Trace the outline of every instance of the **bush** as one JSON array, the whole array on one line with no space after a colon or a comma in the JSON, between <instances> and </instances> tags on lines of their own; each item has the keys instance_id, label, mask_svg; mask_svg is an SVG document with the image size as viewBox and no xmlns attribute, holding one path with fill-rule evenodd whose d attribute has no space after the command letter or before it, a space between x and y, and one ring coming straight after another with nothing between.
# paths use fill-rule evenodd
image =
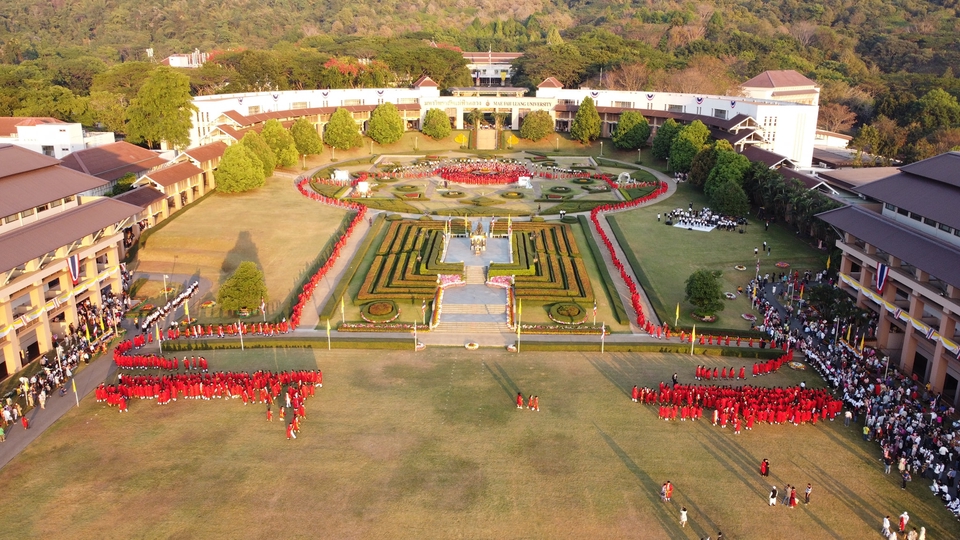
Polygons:
<instances>
[{"instance_id":1,"label":"bush","mask_svg":"<svg viewBox=\"0 0 960 540\"><path fill-rule=\"evenodd\" d=\"M524 118L521 125L520 133L520 137L527 140L535 141L539 141L545 138L550 134L554 132L554 121L547 111L538 110L528 113Z\"/></svg>"},{"instance_id":2,"label":"bush","mask_svg":"<svg viewBox=\"0 0 960 540\"><path fill-rule=\"evenodd\" d=\"M262 271L257 268L256 264L250 261L245 261L240 264L232 275L224 283L218 291L217 302L225 311L237 311L243 309L258 309L262 302L268 299Z\"/></svg>"},{"instance_id":3,"label":"bush","mask_svg":"<svg viewBox=\"0 0 960 540\"><path fill-rule=\"evenodd\" d=\"M372 139L379 144L391 144L397 142L402 137L404 130L404 121L395 105L389 102L385 102L377 106L372 113L368 124L367 135Z\"/></svg>"},{"instance_id":4,"label":"bush","mask_svg":"<svg viewBox=\"0 0 960 540\"><path fill-rule=\"evenodd\" d=\"M368 322L382 323L394 320L399 316L399 310L395 302L391 300L379 300L362 305L360 310L362 318Z\"/></svg>"},{"instance_id":5,"label":"bush","mask_svg":"<svg viewBox=\"0 0 960 540\"><path fill-rule=\"evenodd\" d=\"M228 147L225 151L215 175L218 191L226 193L234 193L243 192L263 186L265 182L262 163L247 148L245 144L236 144Z\"/></svg>"},{"instance_id":6,"label":"bush","mask_svg":"<svg viewBox=\"0 0 960 540\"><path fill-rule=\"evenodd\" d=\"M424 134L436 140L443 139L450 135L452 130L449 118L443 110L434 108L428 110L425 115L423 126L421 130Z\"/></svg>"}]
</instances>

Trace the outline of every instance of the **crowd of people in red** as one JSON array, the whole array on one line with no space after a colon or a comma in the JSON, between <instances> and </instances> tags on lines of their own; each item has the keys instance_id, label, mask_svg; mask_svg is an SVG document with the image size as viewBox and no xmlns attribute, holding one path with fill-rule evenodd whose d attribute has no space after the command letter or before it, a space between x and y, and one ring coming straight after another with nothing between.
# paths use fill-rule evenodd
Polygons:
<instances>
[{"instance_id":1,"label":"crowd of people in red","mask_svg":"<svg viewBox=\"0 0 960 540\"><path fill-rule=\"evenodd\" d=\"M697 365L696 370L695 377L697 381L705 380L718 379L746 380L746 370L745 366L741 366L738 375L735 367L730 367L728 372L727 367L719 368L715 367L711 369L705 366ZM765 361L755 362L752 367L752 376L755 377L773 373L779 370L782 365L793 360L793 350L775 359L770 359Z\"/></svg>"},{"instance_id":2,"label":"crowd of people in red","mask_svg":"<svg viewBox=\"0 0 960 540\"><path fill-rule=\"evenodd\" d=\"M356 214L344 233L338 239L330 256L304 286L303 290L298 296L298 302L294 305L291 316L291 329L295 329L299 324L305 306L312 297L316 287L337 261L343 248L357 226L363 219L367 210L367 206L334 198L327 197L313 191L309 187L309 178L301 178L296 185L301 194L324 204L355 210Z\"/></svg>"},{"instance_id":3,"label":"crowd of people in red","mask_svg":"<svg viewBox=\"0 0 960 540\"><path fill-rule=\"evenodd\" d=\"M498 161L482 161L476 162L472 161L463 163L449 163L435 169L433 173L450 182L469 185L505 185L517 183L521 176L532 176L531 172L526 166L515 163L506 163Z\"/></svg>"},{"instance_id":4,"label":"crowd of people in red","mask_svg":"<svg viewBox=\"0 0 960 540\"><path fill-rule=\"evenodd\" d=\"M748 385L735 387L725 386L688 385L660 383L658 390L634 387L632 394L633 402L659 406L658 418L665 420L696 420L702 417L704 409L712 409L712 423L723 428L732 423L735 433L739 433L743 425L749 431L756 422L774 424L792 423L797 425L833 419L842 411L842 402L823 389L807 389L800 386L765 388Z\"/></svg>"},{"instance_id":5,"label":"crowd of people in red","mask_svg":"<svg viewBox=\"0 0 960 540\"><path fill-rule=\"evenodd\" d=\"M660 182L658 188L646 196L629 201L619 202L615 204L607 204L594 208L589 215L611 257L612 262L620 273L621 278L630 290L632 306L637 314L636 324L647 328L647 321L642 305L638 286L628 272L624 264L617 255L612 242L600 224L599 217L602 213L613 210L620 210L633 207L655 199L667 191L667 185ZM608 176L604 175L606 183L611 181Z\"/></svg>"},{"instance_id":6,"label":"crowd of people in red","mask_svg":"<svg viewBox=\"0 0 960 540\"><path fill-rule=\"evenodd\" d=\"M300 422L306 418L305 398L315 396L315 389L323 385L322 371L318 370L299 370L276 373L268 371L257 371L252 374L245 372L194 373L159 375L121 375L116 385L101 384L95 391L96 402L117 407L120 412L128 412L129 401L135 398L141 400L152 399L162 406L181 399L242 399L244 404L266 404L266 421L273 421L272 405L278 406L278 415L281 420L285 419L287 408L292 412L291 421L286 425L287 439L295 439L300 429Z\"/></svg>"}]
</instances>

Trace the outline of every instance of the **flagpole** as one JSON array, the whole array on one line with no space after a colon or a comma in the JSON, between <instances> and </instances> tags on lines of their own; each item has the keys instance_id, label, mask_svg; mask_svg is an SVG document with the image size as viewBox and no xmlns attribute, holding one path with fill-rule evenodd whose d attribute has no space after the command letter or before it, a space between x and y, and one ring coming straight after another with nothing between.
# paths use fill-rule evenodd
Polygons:
<instances>
[{"instance_id":1,"label":"flagpole","mask_svg":"<svg viewBox=\"0 0 960 540\"><path fill-rule=\"evenodd\" d=\"M414 345L415 345L414 349L416 352L418 343L417 328L416 319L414 319L414 324L413 322L414 330L414 334L413 332L414 338Z\"/></svg>"},{"instance_id":2,"label":"flagpole","mask_svg":"<svg viewBox=\"0 0 960 540\"><path fill-rule=\"evenodd\" d=\"M332 350L331 341L331 330L330 321L331 320L327 319L327 329L328 347L328 351Z\"/></svg>"},{"instance_id":3,"label":"flagpole","mask_svg":"<svg viewBox=\"0 0 960 540\"><path fill-rule=\"evenodd\" d=\"M72 388L75 394L75 396L77 407L79 407L79 398L77 390L75 381L75 377L71 379L72 387Z\"/></svg>"},{"instance_id":4,"label":"flagpole","mask_svg":"<svg viewBox=\"0 0 960 540\"><path fill-rule=\"evenodd\" d=\"M162 337L159 329L159 325L155 326L157 338L160 353L161 357L163 353L162 348Z\"/></svg>"},{"instance_id":5,"label":"flagpole","mask_svg":"<svg viewBox=\"0 0 960 540\"><path fill-rule=\"evenodd\" d=\"M605 335L605 323L602 323L601 330L601 351L602 355L604 353Z\"/></svg>"},{"instance_id":6,"label":"flagpole","mask_svg":"<svg viewBox=\"0 0 960 540\"><path fill-rule=\"evenodd\" d=\"M694 348L696 336L696 328L695 324L694 324L691 336L691 350L690 354L693 355L694 353Z\"/></svg>"},{"instance_id":7,"label":"flagpole","mask_svg":"<svg viewBox=\"0 0 960 540\"><path fill-rule=\"evenodd\" d=\"M244 328L242 322L238 320L241 349L242 351L246 349L244 347L243 338Z\"/></svg>"},{"instance_id":8,"label":"flagpole","mask_svg":"<svg viewBox=\"0 0 960 540\"><path fill-rule=\"evenodd\" d=\"M521 325L522 303L522 299L518 300L517 325L517 353L521 352L520 351L521 331Z\"/></svg>"}]
</instances>

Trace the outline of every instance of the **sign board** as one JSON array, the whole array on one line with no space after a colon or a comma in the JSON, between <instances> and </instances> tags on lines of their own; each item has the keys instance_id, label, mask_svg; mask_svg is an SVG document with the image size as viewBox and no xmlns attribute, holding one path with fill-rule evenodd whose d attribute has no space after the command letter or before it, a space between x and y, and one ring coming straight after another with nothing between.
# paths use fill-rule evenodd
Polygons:
<instances>
[{"instance_id":1,"label":"sign board","mask_svg":"<svg viewBox=\"0 0 960 540\"><path fill-rule=\"evenodd\" d=\"M456 142L461 145L465 144L467 140L465 135L461 134L455 138L455 142Z\"/></svg>"}]
</instances>

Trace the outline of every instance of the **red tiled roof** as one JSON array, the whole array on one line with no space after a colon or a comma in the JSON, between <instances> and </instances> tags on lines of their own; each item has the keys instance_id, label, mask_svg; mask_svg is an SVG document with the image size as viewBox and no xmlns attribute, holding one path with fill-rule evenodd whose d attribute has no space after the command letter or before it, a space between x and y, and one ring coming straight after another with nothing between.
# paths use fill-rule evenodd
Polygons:
<instances>
[{"instance_id":1,"label":"red tiled roof","mask_svg":"<svg viewBox=\"0 0 960 540\"><path fill-rule=\"evenodd\" d=\"M0 144L0 179L30 171L59 164L60 160L30 150L25 148L7 143L8 144Z\"/></svg>"},{"instance_id":2,"label":"red tiled roof","mask_svg":"<svg viewBox=\"0 0 960 540\"><path fill-rule=\"evenodd\" d=\"M14 145L0 145L0 218L89 190L103 186L106 182L89 175L59 166L60 161Z\"/></svg>"},{"instance_id":3,"label":"red tiled roof","mask_svg":"<svg viewBox=\"0 0 960 540\"><path fill-rule=\"evenodd\" d=\"M128 173L143 173L167 163L167 161L151 151L129 143L122 141L77 151L65 156L62 163L65 167L92 175L107 181L114 181Z\"/></svg>"},{"instance_id":4,"label":"red tiled roof","mask_svg":"<svg viewBox=\"0 0 960 540\"><path fill-rule=\"evenodd\" d=\"M49 124L66 124L66 122L50 117L0 117L0 136L10 137L17 134L17 126L31 126Z\"/></svg>"},{"instance_id":5,"label":"red tiled roof","mask_svg":"<svg viewBox=\"0 0 960 540\"><path fill-rule=\"evenodd\" d=\"M547 78L536 87L538 88L563 88L563 85L555 78L551 76Z\"/></svg>"},{"instance_id":6,"label":"red tiled roof","mask_svg":"<svg viewBox=\"0 0 960 540\"><path fill-rule=\"evenodd\" d=\"M165 187L176 184L176 183L194 176L202 174L203 171L191 163L184 162L152 172L146 175L149 179Z\"/></svg>"},{"instance_id":7,"label":"red tiled roof","mask_svg":"<svg viewBox=\"0 0 960 540\"><path fill-rule=\"evenodd\" d=\"M149 186L142 186L114 197L114 199L139 207L142 209L147 207L154 202L164 199L167 195Z\"/></svg>"},{"instance_id":8,"label":"red tiled roof","mask_svg":"<svg viewBox=\"0 0 960 540\"><path fill-rule=\"evenodd\" d=\"M741 84L742 87L755 88L774 88L804 86L815 86L815 82L794 70L768 70Z\"/></svg>"},{"instance_id":9,"label":"red tiled roof","mask_svg":"<svg viewBox=\"0 0 960 540\"><path fill-rule=\"evenodd\" d=\"M200 163L221 157L227 147L226 143L219 141L213 143L185 150L184 153Z\"/></svg>"},{"instance_id":10,"label":"red tiled roof","mask_svg":"<svg viewBox=\"0 0 960 540\"><path fill-rule=\"evenodd\" d=\"M413 88L424 87L438 87L438 84L434 81L427 75L422 75L418 80L413 83Z\"/></svg>"},{"instance_id":11,"label":"red tiled roof","mask_svg":"<svg viewBox=\"0 0 960 540\"><path fill-rule=\"evenodd\" d=\"M337 109L342 108L350 112L372 112L378 105L348 105L337 107L317 107L266 112L245 116L235 111L229 111L224 114L229 116L242 127L259 126L257 130L262 129L262 124L271 119L277 119L283 122L297 118L329 114L333 114ZM419 103L402 103L394 105L398 111L421 111ZM240 132L235 128L222 124L216 127L223 129L225 133L230 134L224 127Z\"/></svg>"}]
</instances>

